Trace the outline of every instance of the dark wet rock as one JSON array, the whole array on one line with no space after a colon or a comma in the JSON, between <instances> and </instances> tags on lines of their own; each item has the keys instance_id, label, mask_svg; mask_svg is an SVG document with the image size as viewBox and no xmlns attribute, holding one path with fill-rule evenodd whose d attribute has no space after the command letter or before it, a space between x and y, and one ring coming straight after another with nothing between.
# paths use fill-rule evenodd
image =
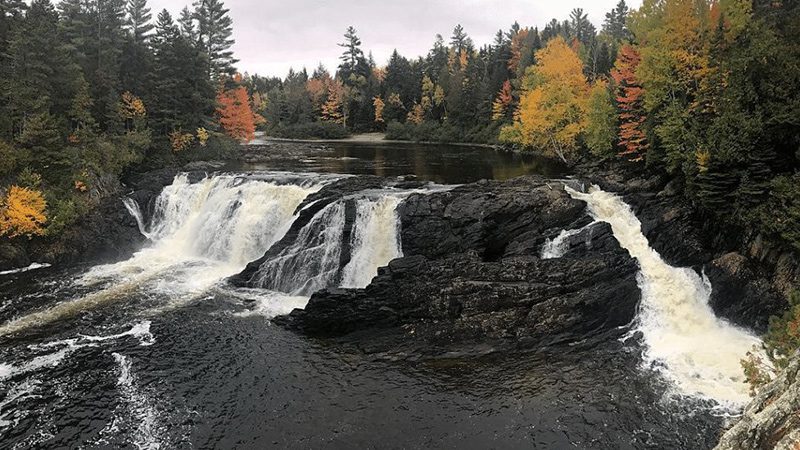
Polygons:
<instances>
[{"instance_id":1,"label":"dark wet rock","mask_svg":"<svg viewBox=\"0 0 800 450\"><path fill-rule=\"evenodd\" d=\"M603 222L596 222L583 227L579 233L568 237L563 242L564 253L561 258L578 258L587 256L594 252L608 252L617 250L619 247L619 243L614 236L610 224Z\"/></svg>"},{"instance_id":2,"label":"dark wet rock","mask_svg":"<svg viewBox=\"0 0 800 450\"><path fill-rule=\"evenodd\" d=\"M305 309L274 319L276 323L305 334L331 339L369 353L387 353L401 359L440 355L487 353L515 348L537 348L568 343L586 343L624 332L619 328L633 319L640 296L636 281L637 264L613 237L608 224L595 224L582 231L580 245L576 241L562 258L542 260L537 257L541 249L532 244L544 242L543 233L570 224L585 225L592 220L585 215L584 204L534 177L503 183L483 183L465 186L451 192L432 194L424 201L419 197L411 197L412 207L402 210L404 257L391 261L365 289L329 289L314 293ZM493 231L502 228L509 240L500 241Z\"/></svg>"},{"instance_id":3,"label":"dark wet rock","mask_svg":"<svg viewBox=\"0 0 800 450\"><path fill-rule=\"evenodd\" d=\"M771 382L759 390L756 396L748 405L737 422L723 434L715 450L738 450L742 449L763 450L796 450L800 437L800 383L800 355L796 355L789 365Z\"/></svg>"},{"instance_id":4,"label":"dark wet rock","mask_svg":"<svg viewBox=\"0 0 800 450\"><path fill-rule=\"evenodd\" d=\"M576 227L579 220L585 220L585 204L570 197L563 189L561 183L549 182L539 177L523 177L505 182L485 181L461 186L446 192L412 195L397 208L401 219L403 251L405 255L422 255L432 259L455 253L475 251L488 261L516 255L537 254L548 235L557 234L561 229Z\"/></svg>"},{"instance_id":5,"label":"dark wet rock","mask_svg":"<svg viewBox=\"0 0 800 450\"><path fill-rule=\"evenodd\" d=\"M124 206L122 196L117 195L103 199L97 207L81 217L77 223L66 230L56 240L36 240L31 243L29 252L37 262L45 262L56 264L76 263L86 261L109 261L124 258L141 248L145 240L141 234L134 218L129 214Z\"/></svg>"},{"instance_id":6,"label":"dark wet rock","mask_svg":"<svg viewBox=\"0 0 800 450\"><path fill-rule=\"evenodd\" d=\"M712 261L704 266L705 273L711 282L713 287L710 303L716 314L729 320L734 323L754 328L757 332L762 333L766 331L770 316L778 315L788 307L786 300L773 289L763 274L758 273L759 267L747 258L737 253L733 252L724 255Z\"/></svg>"},{"instance_id":7,"label":"dark wet rock","mask_svg":"<svg viewBox=\"0 0 800 450\"><path fill-rule=\"evenodd\" d=\"M0 271L3 271L18 268L25 267L31 264L31 262L27 253L23 247L17 244L10 242L0 242Z\"/></svg>"},{"instance_id":8,"label":"dark wet rock","mask_svg":"<svg viewBox=\"0 0 800 450\"><path fill-rule=\"evenodd\" d=\"M475 252L456 254L434 261L420 255L396 259L383 269L366 289L330 289L314 294L305 309L275 319L277 323L313 336L335 338L340 342L354 345L364 351L412 355L432 355L468 349L480 353L512 348L532 348L588 340L616 330L633 319L640 294L635 280L636 264L623 250L580 259L563 258L543 260L534 257L513 257L486 263Z\"/></svg>"}]
</instances>

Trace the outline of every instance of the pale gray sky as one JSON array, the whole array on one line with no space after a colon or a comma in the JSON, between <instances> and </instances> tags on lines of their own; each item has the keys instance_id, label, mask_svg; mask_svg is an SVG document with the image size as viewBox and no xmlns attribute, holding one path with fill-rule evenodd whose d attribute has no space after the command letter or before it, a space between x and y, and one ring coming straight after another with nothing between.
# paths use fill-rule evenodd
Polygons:
<instances>
[{"instance_id":1,"label":"pale gray sky","mask_svg":"<svg viewBox=\"0 0 800 450\"><path fill-rule=\"evenodd\" d=\"M478 46L492 41L498 29L507 30L516 19L522 26L537 26L541 28L553 18L565 20L573 8L583 8L593 24L599 28L603 21L605 13L614 7L619 0L389 0L226 0L226 5L234 22L235 54L241 60L238 65L239 71L267 75L284 76L290 67L299 69L305 66L311 71L321 61L331 72L336 69L341 49L338 45L347 26L354 25L362 42L365 53L371 50L378 64L383 66L394 48L408 58L426 54L438 33L448 38L456 24L460 23ZM154 16L165 7L176 17L183 6L190 4L192 0L148 0ZM627 0L629 7L634 8L640 6L642 0Z\"/></svg>"}]
</instances>

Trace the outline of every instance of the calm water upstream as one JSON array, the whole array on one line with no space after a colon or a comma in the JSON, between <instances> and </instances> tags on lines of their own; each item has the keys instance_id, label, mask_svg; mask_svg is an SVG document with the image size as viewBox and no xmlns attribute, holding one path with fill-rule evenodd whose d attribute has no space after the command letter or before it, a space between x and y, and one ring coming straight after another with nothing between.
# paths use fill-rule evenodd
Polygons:
<instances>
[{"instance_id":1,"label":"calm water upstream","mask_svg":"<svg viewBox=\"0 0 800 450\"><path fill-rule=\"evenodd\" d=\"M232 289L224 280L261 254L285 232L301 199L335 175L318 176L311 172L394 176L411 175L440 183L461 183L483 178L503 179L527 173L562 176L562 169L546 161L466 147L339 144L311 155L277 158L271 164L245 164L237 172L193 183L180 176L160 196L156 216L142 229L152 240L141 252L120 263L91 267L51 267L0 276L0 448L587 448L711 448L726 414L712 402L672 395L663 378L641 368L641 346L632 339L622 342L612 338L591 348L563 346L532 353L474 359L444 359L423 363L395 362L340 352L335 346L299 336L270 324L269 318L305 304L307 285L289 275L272 289ZM359 286L400 250L390 232L394 205L402 199L403 192L366 192L359 199L358 250L348 283ZM312 277L321 285L329 285L321 262ZM321 213L336 231L335 204ZM309 248L328 250L309 235Z\"/></svg>"}]
</instances>

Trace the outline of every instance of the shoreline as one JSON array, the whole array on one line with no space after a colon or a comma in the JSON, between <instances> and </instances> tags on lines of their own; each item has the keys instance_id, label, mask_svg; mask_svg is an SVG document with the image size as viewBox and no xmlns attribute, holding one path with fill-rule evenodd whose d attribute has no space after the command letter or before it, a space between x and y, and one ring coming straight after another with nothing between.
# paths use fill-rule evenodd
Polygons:
<instances>
[{"instance_id":1,"label":"shoreline","mask_svg":"<svg viewBox=\"0 0 800 450\"><path fill-rule=\"evenodd\" d=\"M409 144L434 145L466 147L489 148L497 150L504 150L503 146L493 144L453 142L419 141L397 140L389 140L385 139L385 133L359 133L343 139L322 139L312 138L302 139L274 137L263 135L258 136L252 141L243 146L260 145L269 142L313 143L332 144L338 143L359 144Z\"/></svg>"}]
</instances>

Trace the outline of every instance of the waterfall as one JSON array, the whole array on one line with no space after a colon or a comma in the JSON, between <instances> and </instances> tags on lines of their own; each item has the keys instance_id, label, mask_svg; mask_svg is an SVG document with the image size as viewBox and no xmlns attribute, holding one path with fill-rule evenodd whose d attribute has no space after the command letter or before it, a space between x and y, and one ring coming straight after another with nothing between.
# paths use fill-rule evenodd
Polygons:
<instances>
[{"instance_id":1,"label":"waterfall","mask_svg":"<svg viewBox=\"0 0 800 450\"><path fill-rule=\"evenodd\" d=\"M166 303L178 306L194 299L222 280L240 271L249 262L262 256L270 246L284 235L294 220L294 212L307 195L319 189L322 185L303 182L296 184L281 184L279 179L259 179L225 175L210 177L196 183L190 183L187 175L181 174L156 198L154 214L146 234L153 243L125 261L93 267L74 282L82 286L102 285L102 289L23 316L0 326L0 336L47 323L119 300L137 291L145 290ZM126 207L136 217L138 206L126 201ZM140 230L145 231L143 222Z\"/></svg>"},{"instance_id":2,"label":"waterfall","mask_svg":"<svg viewBox=\"0 0 800 450\"><path fill-rule=\"evenodd\" d=\"M257 286L295 295L308 295L331 284L337 275L341 256L341 244L345 221L345 207L342 201L329 204L319 212L314 217L301 231L296 240L276 257L262 264L257 275Z\"/></svg>"},{"instance_id":3,"label":"waterfall","mask_svg":"<svg viewBox=\"0 0 800 450\"><path fill-rule=\"evenodd\" d=\"M351 240L352 255L350 261L343 270L341 286L358 288L367 286L375 275L377 268L402 255L399 233L399 220L396 210L401 198L394 196L386 195L377 200L367 199L360 199L357 204L357 213Z\"/></svg>"},{"instance_id":4,"label":"waterfall","mask_svg":"<svg viewBox=\"0 0 800 450\"><path fill-rule=\"evenodd\" d=\"M584 227L570 230L563 230L555 237L552 240L548 239L544 244L540 254L540 259L546 259L561 258L567 250L568 237L569 238L578 234L587 228L597 222L592 222Z\"/></svg>"},{"instance_id":5,"label":"waterfall","mask_svg":"<svg viewBox=\"0 0 800 450\"><path fill-rule=\"evenodd\" d=\"M146 228L141 210L139 205L134 199L130 198L124 198L123 203L129 213L133 216L136 221L138 229L143 236L151 240L150 234L146 230Z\"/></svg>"},{"instance_id":6,"label":"waterfall","mask_svg":"<svg viewBox=\"0 0 800 450\"><path fill-rule=\"evenodd\" d=\"M585 194L566 187L567 192L574 198L587 202L590 214L597 220L610 223L616 240L638 260L640 268L637 278L642 294L640 310L635 322L636 330L643 332L645 346L644 356L646 365L661 371L683 394L713 399L725 406L739 407L749 400L748 389L740 362L754 346L760 346L760 340L755 336L716 317L708 303L712 287L690 268L676 268L665 263L657 252L651 248L641 229L641 224L628 205L617 196L593 187Z\"/></svg>"},{"instance_id":7,"label":"waterfall","mask_svg":"<svg viewBox=\"0 0 800 450\"><path fill-rule=\"evenodd\" d=\"M362 197L357 199L347 198L331 203L321 210L302 229L295 240L276 256L262 263L254 279L256 286L281 292L295 296L308 296L320 289L336 286L354 288L364 288L377 273L377 268L402 255L399 236L399 221L395 210L402 197L398 194L383 192ZM345 217L348 202L355 202L355 219L352 224L348 224ZM344 246L347 231L349 235L349 262L342 266L348 255Z\"/></svg>"}]
</instances>

